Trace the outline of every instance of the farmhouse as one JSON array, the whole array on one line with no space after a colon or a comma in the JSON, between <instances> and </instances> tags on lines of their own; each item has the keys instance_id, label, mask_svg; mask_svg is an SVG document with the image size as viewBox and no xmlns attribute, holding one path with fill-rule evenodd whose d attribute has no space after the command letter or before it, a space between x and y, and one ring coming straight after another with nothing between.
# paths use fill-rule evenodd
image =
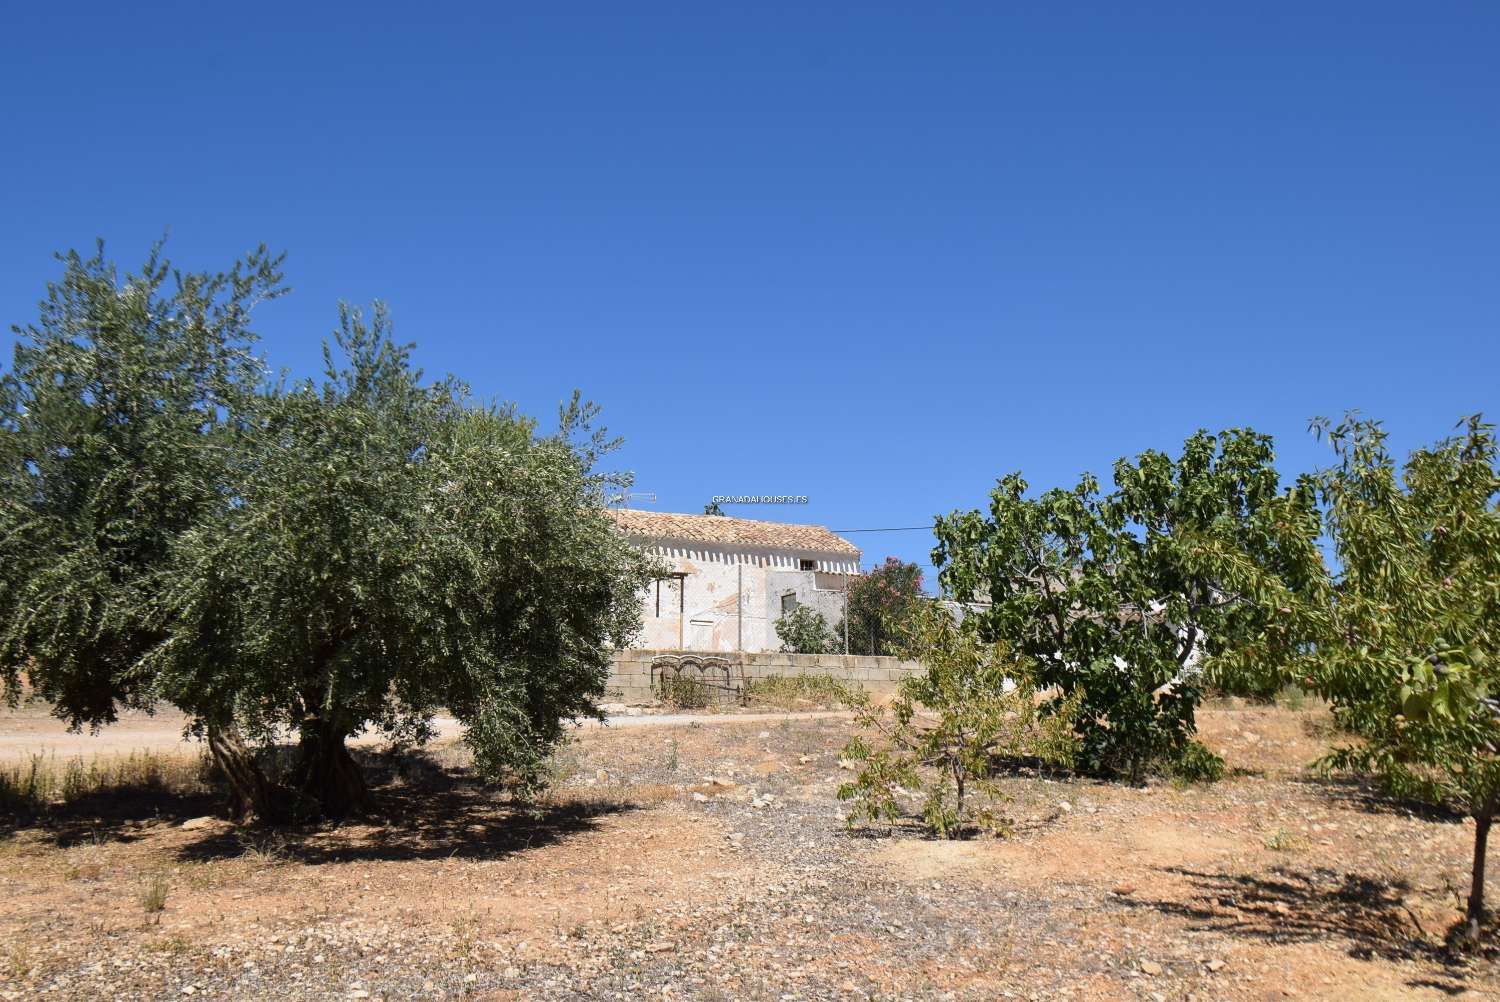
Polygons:
<instances>
[{"instance_id":1,"label":"farmhouse","mask_svg":"<svg viewBox=\"0 0 1500 1002\"><path fill-rule=\"evenodd\" d=\"M734 652L776 651L781 643L775 629L775 619L798 606L810 606L835 627L843 618L847 586L859 571L861 552L856 546L825 528L719 516L609 509L620 529L638 546L665 562L668 570L650 584L643 595L645 625L636 646L652 649Z\"/></svg>"}]
</instances>

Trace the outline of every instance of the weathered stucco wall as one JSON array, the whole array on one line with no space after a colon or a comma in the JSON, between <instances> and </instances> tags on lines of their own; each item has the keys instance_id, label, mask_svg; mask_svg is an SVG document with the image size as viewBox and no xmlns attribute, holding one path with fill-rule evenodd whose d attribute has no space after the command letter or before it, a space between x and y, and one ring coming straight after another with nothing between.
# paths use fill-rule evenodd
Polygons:
<instances>
[{"instance_id":1,"label":"weathered stucco wall","mask_svg":"<svg viewBox=\"0 0 1500 1002\"><path fill-rule=\"evenodd\" d=\"M919 663L896 658L825 654L815 655L756 652L717 654L698 651L631 649L617 652L608 686L608 699L628 703L646 703L656 698L654 664L660 660L699 656L716 657L728 663L727 682L742 689L745 683L766 677L806 675L831 677L846 683L859 686L872 695L881 696L891 693L903 678L923 670ZM716 679L725 679L725 673L719 672Z\"/></svg>"},{"instance_id":2,"label":"weathered stucco wall","mask_svg":"<svg viewBox=\"0 0 1500 1002\"><path fill-rule=\"evenodd\" d=\"M858 570L858 561L831 555L811 556L817 566L815 570L799 570L796 556L769 549L713 546L706 544L690 548L658 546L648 548L674 571L687 575L683 580L668 578L651 583L642 594L643 628L636 642L645 649L682 649L708 652L775 651L782 645L773 625L781 613L783 595L794 593L799 604L814 607L833 629L843 617L843 581Z\"/></svg>"}]
</instances>

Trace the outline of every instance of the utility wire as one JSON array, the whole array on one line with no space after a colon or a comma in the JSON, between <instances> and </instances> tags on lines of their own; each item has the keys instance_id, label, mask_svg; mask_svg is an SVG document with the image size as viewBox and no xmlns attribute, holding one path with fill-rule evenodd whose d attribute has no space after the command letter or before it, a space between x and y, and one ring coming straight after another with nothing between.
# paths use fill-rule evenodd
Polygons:
<instances>
[{"instance_id":1,"label":"utility wire","mask_svg":"<svg viewBox=\"0 0 1500 1002\"><path fill-rule=\"evenodd\" d=\"M832 531L838 533L875 532L922 531L930 531L935 527L931 525L922 525L924 526L880 528L837 529Z\"/></svg>"}]
</instances>

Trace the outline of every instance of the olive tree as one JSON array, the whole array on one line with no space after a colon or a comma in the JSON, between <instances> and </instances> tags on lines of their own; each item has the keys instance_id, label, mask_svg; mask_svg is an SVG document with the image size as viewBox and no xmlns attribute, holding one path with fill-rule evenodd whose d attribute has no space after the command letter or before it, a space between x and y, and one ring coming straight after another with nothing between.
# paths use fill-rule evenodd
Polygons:
<instances>
[{"instance_id":1,"label":"olive tree","mask_svg":"<svg viewBox=\"0 0 1500 1002\"><path fill-rule=\"evenodd\" d=\"M1194 741L1195 711L1208 676L1219 673L1284 671L1308 645L1317 619L1298 598L1326 591L1326 574L1317 545L1319 518L1312 494L1304 485L1282 491L1269 438L1247 429L1215 435L1201 431L1187 440L1178 458L1152 450L1114 465L1115 490L1103 495L1096 477L1085 475L1073 489L1053 489L1033 497L1020 473L1003 477L991 495L989 512L957 512L937 520L935 557L944 591L960 601L978 602L971 615L984 639L1001 642L1036 664L1040 686L1055 687L1060 699L1082 693L1076 726L1081 743L1077 764L1086 772L1135 778L1155 768L1208 779L1222 768L1216 757Z\"/></svg>"},{"instance_id":2,"label":"olive tree","mask_svg":"<svg viewBox=\"0 0 1500 1002\"><path fill-rule=\"evenodd\" d=\"M1360 739L1328 757L1327 765L1373 772L1395 794L1454 806L1476 822L1471 877L1464 931L1469 939L1479 938L1485 917L1484 893L1487 841L1500 804L1500 488L1494 430L1477 416L1466 420L1459 435L1414 453L1399 470L1380 424L1352 416L1335 426L1321 419L1314 426L1329 437L1340 462L1317 479L1340 569L1325 636L1316 651L1307 682L1329 701L1337 720Z\"/></svg>"},{"instance_id":3,"label":"olive tree","mask_svg":"<svg viewBox=\"0 0 1500 1002\"><path fill-rule=\"evenodd\" d=\"M226 498L229 458L242 442L263 368L252 352L251 313L256 304L283 293L278 257L259 249L224 273L175 271L156 246L139 272L123 274L105 258L102 243L93 256L62 255L63 276L49 285L36 322L13 328L18 338L9 370L0 376L0 685L13 703L26 685L74 727L112 722L121 706L150 707L155 691L137 662L165 636L152 607L169 567L173 542Z\"/></svg>"},{"instance_id":4,"label":"olive tree","mask_svg":"<svg viewBox=\"0 0 1500 1002\"><path fill-rule=\"evenodd\" d=\"M334 815L363 810L369 795L345 741L371 726L400 739L422 740L440 707L461 720L481 771L493 778L531 785L569 717L598 712L613 649L638 628L638 592L647 582L647 563L603 515L607 478L593 465L612 444L590 426L596 410L575 398L562 412L558 432L544 436L511 409L475 407L455 381L427 382L411 365L409 348L391 341L386 313L378 307L369 323L348 309L325 357L325 377L268 393L254 441L236 460L233 496L178 540L175 573L160 602L163 641L142 662L158 693L205 721L235 721L250 738L266 742L287 731L297 736L298 754L287 785L304 806ZM256 776L242 798L262 796Z\"/></svg>"}]
</instances>

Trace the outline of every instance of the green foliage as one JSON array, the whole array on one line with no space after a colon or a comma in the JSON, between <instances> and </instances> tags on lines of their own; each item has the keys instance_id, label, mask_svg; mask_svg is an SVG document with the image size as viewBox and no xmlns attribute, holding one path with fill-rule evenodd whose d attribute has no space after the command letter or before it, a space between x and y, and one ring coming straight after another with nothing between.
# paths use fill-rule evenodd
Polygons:
<instances>
[{"instance_id":1,"label":"green foliage","mask_svg":"<svg viewBox=\"0 0 1500 1002\"><path fill-rule=\"evenodd\" d=\"M717 501L713 501L703 507L703 515L723 516L725 514Z\"/></svg>"},{"instance_id":2,"label":"green foliage","mask_svg":"<svg viewBox=\"0 0 1500 1002\"><path fill-rule=\"evenodd\" d=\"M242 437L263 367L251 352L250 314L255 304L282 294L280 260L261 248L225 273L184 273L172 269L156 247L139 272L121 276L101 247L94 256L63 255L64 274L49 286L36 324L14 328L18 338L10 371L0 377L0 685L11 702L18 697L23 668L35 694L52 702L58 714L74 725L111 723L119 705L145 707L153 696L149 678L135 670L138 658L162 639L150 613L175 539L226 498L226 460Z\"/></svg>"},{"instance_id":3,"label":"green foliage","mask_svg":"<svg viewBox=\"0 0 1500 1002\"><path fill-rule=\"evenodd\" d=\"M922 597L923 579L920 566L915 563L908 563L889 555L881 565L854 579L848 589L848 616L847 631L850 653L861 655L889 655L901 642L906 620ZM834 632L840 643L845 634L845 625L841 622Z\"/></svg>"},{"instance_id":4,"label":"green foliage","mask_svg":"<svg viewBox=\"0 0 1500 1002\"><path fill-rule=\"evenodd\" d=\"M1226 766L1223 759L1197 740L1189 740L1176 758L1165 764L1165 770L1174 779L1184 783L1213 783L1222 779Z\"/></svg>"},{"instance_id":5,"label":"green foliage","mask_svg":"<svg viewBox=\"0 0 1500 1002\"><path fill-rule=\"evenodd\" d=\"M853 802L848 821L898 821L905 813L902 795L921 796L920 814L926 826L942 838L959 838L978 830L1005 834L1009 824L997 809L1003 798L993 778L1000 764L1025 760L1060 766L1071 765L1078 747L1073 731L1079 696L1048 704L1038 694L1034 665L1003 643L981 641L972 628L960 627L942 607L926 602L908 618L903 653L924 663L925 673L905 679L891 705L866 707L858 722L880 736L873 744L858 736L845 747L844 756L861 764L857 778L838 789L840 799Z\"/></svg>"},{"instance_id":6,"label":"green foliage","mask_svg":"<svg viewBox=\"0 0 1500 1002\"><path fill-rule=\"evenodd\" d=\"M775 630L782 643L781 650L786 653L816 654L833 652L836 648L834 635L823 616L809 607L800 605L775 620Z\"/></svg>"},{"instance_id":7,"label":"green foliage","mask_svg":"<svg viewBox=\"0 0 1500 1002\"><path fill-rule=\"evenodd\" d=\"M1269 438L1245 429L1216 435L1200 432L1187 440L1178 459L1152 451L1114 465L1115 491L1101 495L1097 479L1086 474L1072 490L1052 489L1033 499L1019 473L1004 477L992 493L989 513L954 513L937 521L935 558L944 590L961 601L982 600L991 604L973 614L982 636L1005 644L1037 665L1039 682L1067 697L1082 693L1078 722L1081 768L1090 773L1136 777L1191 755L1194 715L1206 679L1282 677L1315 633L1317 596L1326 592L1326 574L1317 547L1320 519L1307 485L1281 492Z\"/></svg>"},{"instance_id":8,"label":"green foliage","mask_svg":"<svg viewBox=\"0 0 1500 1002\"><path fill-rule=\"evenodd\" d=\"M1324 636L1310 662L1307 682L1329 702L1338 723L1362 739L1329 755L1325 765L1372 772L1395 794L1453 806L1476 819L1476 862L1470 899L1469 934L1477 936L1482 918L1485 837L1500 806L1500 614L1500 480L1495 433L1476 416L1466 420L1459 435L1412 454L1399 473L1380 424L1351 416L1335 427L1321 420L1314 427L1327 434L1341 463L1317 478L1340 568Z\"/></svg>"}]
</instances>

